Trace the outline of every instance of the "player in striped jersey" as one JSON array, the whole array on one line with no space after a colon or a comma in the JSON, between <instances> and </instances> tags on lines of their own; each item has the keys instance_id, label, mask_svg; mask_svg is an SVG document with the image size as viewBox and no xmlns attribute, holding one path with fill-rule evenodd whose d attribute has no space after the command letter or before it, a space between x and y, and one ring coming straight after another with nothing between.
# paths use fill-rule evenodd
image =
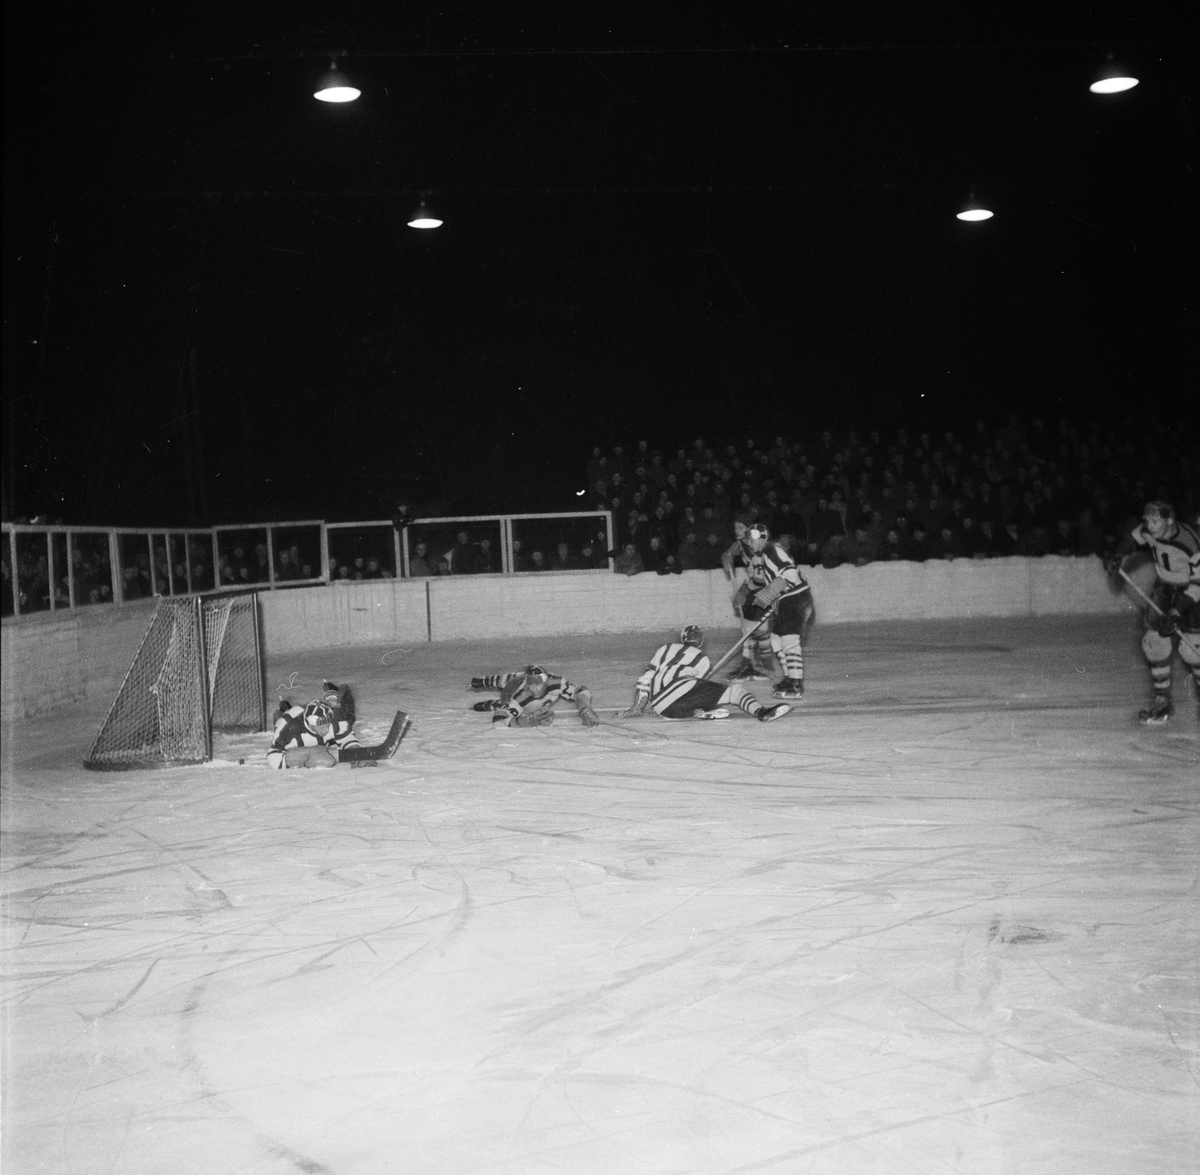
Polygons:
<instances>
[{"instance_id":1,"label":"player in striped jersey","mask_svg":"<svg viewBox=\"0 0 1200 1175\"><path fill-rule=\"evenodd\" d=\"M783 666L784 677L774 688L774 696L786 699L800 699L804 692L804 671L802 637L813 615L812 594L806 579L783 547L771 542L767 528L756 524L746 531L746 542L751 552L749 583L759 586L742 610L747 620L762 620L774 612L774 629L771 642L777 658Z\"/></svg>"},{"instance_id":2,"label":"player in striped jersey","mask_svg":"<svg viewBox=\"0 0 1200 1175\"><path fill-rule=\"evenodd\" d=\"M632 706L618 717L641 717L648 706L665 719L711 719L728 717L730 713L722 708L725 703L732 703L760 721L769 722L788 713L791 707L783 703L766 708L739 682L723 683L704 679L712 664L703 650L703 635L698 626L688 625L681 631L679 640L659 647L636 683Z\"/></svg>"},{"instance_id":3,"label":"player in striped jersey","mask_svg":"<svg viewBox=\"0 0 1200 1175\"><path fill-rule=\"evenodd\" d=\"M356 717L354 696L348 685L339 686L326 681L322 697L304 706L294 705L286 699L281 700L274 722L274 740L267 756L269 766L278 769L293 767L333 767L341 760L341 753L361 746L353 730Z\"/></svg>"},{"instance_id":4,"label":"player in striped jersey","mask_svg":"<svg viewBox=\"0 0 1200 1175\"><path fill-rule=\"evenodd\" d=\"M1156 500L1146 503L1141 522L1132 532L1123 549L1148 548L1153 558L1157 579L1152 598L1157 609L1146 608L1142 649L1150 671L1153 691L1150 705L1139 713L1139 721L1146 725L1163 725L1170 719L1174 711L1171 695L1173 657L1176 650L1191 672L1198 700L1200 696L1200 536L1194 528L1177 520L1173 507L1165 501Z\"/></svg>"},{"instance_id":5,"label":"player in striped jersey","mask_svg":"<svg viewBox=\"0 0 1200 1175\"><path fill-rule=\"evenodd\" d=\"M471 678L471 688L475 690L498 689L501 697L476 704L471 708L477 711L493 713L492 723L508 726L537 726L549 724L553 719L553 707L560 698L574 702L584 725L590 727L599 724L599 718L592 706L591 692L585 686L573 684L560 676L548 673L542 666L531 665L520 671Z\"/></svg>"}]
</instances>

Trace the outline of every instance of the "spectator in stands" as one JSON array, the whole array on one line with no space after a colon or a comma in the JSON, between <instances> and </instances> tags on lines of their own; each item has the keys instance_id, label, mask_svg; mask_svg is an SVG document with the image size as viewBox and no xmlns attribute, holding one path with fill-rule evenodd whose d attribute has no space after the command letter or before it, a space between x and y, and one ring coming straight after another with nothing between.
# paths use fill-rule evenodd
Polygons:
<instances>
[{"instance_id":1,"label":"spectator in stands","mask_svg":"<svg viewBox=\"0 0 1200 1175\"><path fill-rule=\"evenodd\" d=\"M457 531L456 542L448 554L449 573L454 575L473 574L477 572L475 554L471 546L469 533L466 529Z\"/></svg>"},{"instance_id":2,"label":"spectator in stands","mask_svg":"<svg viewBox=\"0 0 1200 1175\"><path fill-rule=\"evenodd\" d=\"M409 575L414 578L432 576L437 574L436 565L431 561L426 542L417 542L412 555L409 560Z\"/></svg>"},{"instance_id":3,"label":"spectator in stands","mask_svg":"<svg viewBox=\"0 0 1200 1175\"><path fill-rule=\"evenodd\" d=\"M845 561L857 566L863 566L869 563L877 561L879 554L879 543L872 534L865 520L860 518L858 525L855 529L853 535L846 540L844 548Z\"/></svg>"},{"instance_id":4,"label":"spectator in stands","mask_svg":"<svg viewBox=\"0 0 1200 1175\"><path fill-rule=\"evenodd\" d=\"M496 573L500 571L500 562L498 554L493 547L490 537L483 537L479 541L476 553L475 565L477 573Z\"/></svg>"},{"instance_id":5,"label":"spectator in stands","mask_svg":"<svg viewBox=\"0 0 1200 1175\"><path fill-rule=\"evenodd\" d=\"M680 542L676 551L676 558L681 571L696 570L703 569L705 564L704 552L698 539L695 527L685 530L683 538Z\"/></svg>"},{"instance_id":6,"label":"spectator in stands","mask_svg":"<svg viewBox=\"0 0 1200 1175\"><path fill-rule=\"evenodd\" d=\"M670 573L678 574L681 570L675 554L667 549L660 535L654 534L651 538L647 552L643 561L645 570L651 572L662 575Z\"/></svg>"},{"instance_id":7,"label":"spectator in stands","mask_svg":"<svg viewBox=\"0 0 1200 1175\"><path fill-rule=\"evenodd\" d=\"M615 555L614 568L616 573L631 576L639 573L645 570L642 557L635 544L631 541L627 541L620 553Z\"/></svg>"},{"instance_id":8,"label":"spectator in stands","mask_svg":"<svg viewBox=\"0 0 1200 1175\"><path fill-rule=\"evenodd\" d=\"M555 554L550 561L550 570L557 571L564 571L577 570L581 568L581 564L578 558L572 554L568 542L562 541L557 544Z\"/></svg>"},{"instance_id":9,"label":"spectator in stands","mask_svg":"<svg viewBox=\"0 0 1200 1175\"><path fill-rule=\"evenodd\" d=\"M546 571L550 569L543 552L539 549L534 549L531 553L527 570L531 572L537 572Z\"/></svg>"},{"instance_id":10,"label":"spectator in stands","mask_svg":"<svg viewBox=\"0 0 1200 1175\"><path fill-rule=\"evenodd\" d=\"M588 540L581 549L580 556L581 565L586 569L595 569L605 566L608 561L602 546Z\"/></svg>"},{"instance_id":11,"label":"spectator in stands","mask_svg":"<svg viewBox=\"0 0 1200 1175\"><path fill-rule=\"evenodd\" d=\"M714 533L707 533L702 544L703 561L702 570L716 570L722 568L722 558L728 545L721 541L721 536Z\"/></svg>"}]
</instances>

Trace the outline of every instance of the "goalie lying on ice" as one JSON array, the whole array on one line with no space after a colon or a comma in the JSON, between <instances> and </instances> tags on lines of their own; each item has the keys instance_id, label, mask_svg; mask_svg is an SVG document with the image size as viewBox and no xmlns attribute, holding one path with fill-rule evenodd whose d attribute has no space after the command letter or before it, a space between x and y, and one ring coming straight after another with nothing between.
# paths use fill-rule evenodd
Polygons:
<instances>
[{"instance_id":1,"label":"goalie lying on ice","mask_svg":"<svg viewBox=\"0 0 1200 1175\"><path fill-rule=\"evenodd\" d=\"M585 726L592 727L599 723L599 718L592 706L591 694L587 687L575 684L536 665L531 665L520 671L471 678L470 687L475 690L498 689L501 697L476 704L471 709L482 712L492 712L492 723L508 726L535 726L549 724L553 719L553 707L560 698L575 702L581 720Z\"/></svg>"},{"instance_id":2,"label":"goalie lying on ice","mask_svg":"<svg viewBox=\"0 0 1200 1175\"><path fill-rule=\"evenodd\" d=\"M348 685L337 686L326 681L322 697L305 705L294 705L286 699L282 700L275 716L274 731L275 739L267 755L268 764L274 768L297 767L333 767L340 761L343 752L360 745L353 731L356 716L353 693Z\"/></svg>"}]
</instances>

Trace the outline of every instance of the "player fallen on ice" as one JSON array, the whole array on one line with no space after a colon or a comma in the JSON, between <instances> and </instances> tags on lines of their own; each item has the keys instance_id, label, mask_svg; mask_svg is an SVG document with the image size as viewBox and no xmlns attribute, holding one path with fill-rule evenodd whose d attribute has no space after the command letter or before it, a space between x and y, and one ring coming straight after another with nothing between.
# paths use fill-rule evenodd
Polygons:
<instances>
[{"instance_id":1,"label":"player fallen on ice","mask_svg":"<svg viewBox=\"0 0 1200 1175\"><path fill-rule=\"evenodd\" d=\"M1121 574L1125 556L1137 549L1149 549L1157 577L1144 613L1145 630L1141 644L1151 675L1152 698L1148 707L1139 713L1139 721L1146 725L1164 725L1174 712L1171 694L1173 657L1176 651L1190 670L1198 702L1200 698L1200 536L1194 528L1176 519L1172 505L1160 499L1146 503L1142 520L1118 550L1105 562L1111 576Z\"/></svg>"},{"instance_id":2,"label":"player fallen on ice","mask_svg":"<svg viewBox=\"0 0 1200 1175\"><path fill-rule=\"evenodd\" d=\"M725 704L735 705L762 722L769 722L789 712L791 707L782 702L766 708L738 681L720 682L705 679L712 663L703 650L704 635L697 625L688 625L681 630L678 641L660 646L635 684L633 704L618 717L641 717L648 706L665 719L718 719L730 717Z\"/></svg>"},{"instance_id":3,"label":"player fallen on ice","mask_svg":"<svg viewBox=\"0 0 1200 1175\"><path fill-rule=\"evenodd\" d=\"M769 639L775 656L783 668L784 678L773 687L774 697L797 701L804 694L804 668L802 638L813 616L812 592L807 581L783 546L772 542L766 526L755 524L747 529L744 540L751 554L747 580L752 593L742 606L743 617L748 621L763 623L773 615L772 630Z\"/></svg>"},{"instance_id":4,"label":"player fallen on ice","mask_svg":"<svg viewBox=\"0 0 1200 1175\"><path fill-rule=\"evenodd\" d=\"M268 763L273 768L322 768L335 766L340 762L350 762L352 766L368 765L393 754L409 724L408 716L398 711L387 740L375 747L362 746L353 729L356 721L355 698L349 686L324 682L322 697L302 706L283 699L275 716L274 729L275 738L267 755Z\"/></svg>"},{"instance_id":5,"label":"player fallen on ice","mask_svg":"<svg viewBox=\"0 0 1200 1175\"><path fill-rule=\"evenodd\" d=\"M586 727L594 727L601 721L592 706L592 695L586 686L577 685L536 665L531 665L520 671L473 677L470 684L473 690L500 690L499 698L477 703L472 707L475 711L492 712L492 723L507 726L543 726L553 721L553 707L561 698L574 702L582 722Z\"/></svg>"},{"instance_id":6,"label":"player fallen on ice","mask_svg":"<svg viewBox=\"0 0 1200 1175\"><path fill-rule=\"evenodd\" d=\"M775 615L773 611L754 619L747 619L746 609L756 591L766 585L762 582L752 583L749 577L753 555L746 538L750 525L739 519L734 521L735 540L721 556L721 565L727 579L736 584L731 600L735 616L739 622L743 636L741 661L728 676L730 680L751 681L768 680L771 674L771 661L773 650L771 638Z\"/></svg>"}]
</instances>

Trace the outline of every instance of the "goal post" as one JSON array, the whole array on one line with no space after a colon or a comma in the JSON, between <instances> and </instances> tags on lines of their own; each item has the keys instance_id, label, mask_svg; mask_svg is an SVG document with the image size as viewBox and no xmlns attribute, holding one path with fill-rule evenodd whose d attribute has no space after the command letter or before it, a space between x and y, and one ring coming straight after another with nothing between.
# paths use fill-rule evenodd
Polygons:
<instances>
[{"instance_id":1,"label":"goal post","mask_svg":"<svg viewBox=\"0 0 1200 1175\"><path fill-rule=\"evenodd\" d=\"M265 729L265 693L257 598L252 594L161 600L83 766L95 770L126 770L197 764L211 760L213 731L259 731Z\"/></svg>"}]
</instances>

